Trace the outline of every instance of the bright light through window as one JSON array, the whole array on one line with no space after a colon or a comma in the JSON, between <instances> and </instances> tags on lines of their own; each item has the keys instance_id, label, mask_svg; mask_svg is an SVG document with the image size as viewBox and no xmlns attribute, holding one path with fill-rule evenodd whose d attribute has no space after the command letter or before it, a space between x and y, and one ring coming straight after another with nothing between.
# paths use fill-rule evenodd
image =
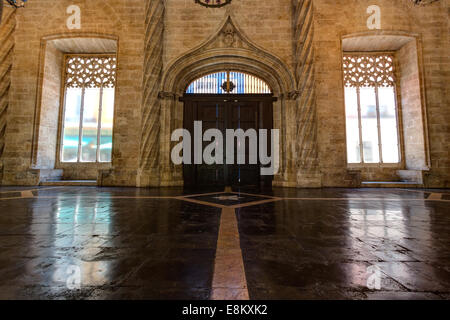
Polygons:
<instances>
[{"instance_id":1,"label":"bright light through window","mask_svg":"<svg viewBox=\"0 0 450 320\"><path fill-rule=\"evenodd\" d=\"M355 164L400 163L398 125L393 57L389 55L344 55L344 77L345 89L347 152L348 162Z\"/></svg>"},{"instance_id":2,"label":"bright light through window","mask_svg":"<svg viewBox=\"0 0 450 320\"><path fill-rule=\"evenodd\" d=\"M64 122L63 131L61 157L61 162L112 162L112 139L115 89L116 58L107 56L97 57L76 56L67 58L66 68Z\"/></svg>"},{"instance_id":3,"label":"bright light through window","mask_svg":"<svg viewBox=\"0 0 450 320\"><path fill-rule=\"evenodd\" d=\"M228 93L235 94L270 94L271 90L267 83L261 79L245 73L224 71L207 75L200 78L192 82L188 87L186 91L187 94L224 94Z\"/></svg>"}]
</instances>

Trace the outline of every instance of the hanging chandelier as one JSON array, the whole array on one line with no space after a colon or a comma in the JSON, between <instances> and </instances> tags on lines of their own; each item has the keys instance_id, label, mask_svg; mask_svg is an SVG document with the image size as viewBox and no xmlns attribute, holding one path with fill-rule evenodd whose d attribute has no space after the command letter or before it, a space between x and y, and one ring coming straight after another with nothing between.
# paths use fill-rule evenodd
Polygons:
<instances>
[{"instance_id":1,"label":"hanging chandelier","mask_svg":"<svg viewBox=\"0 0 450 320\"><path fill-rule=\"evenodd\" d=\"M211 8L219 8L224 6L230 4L232 0L195 0L195 3L197 3L203 6Z\"/></svg>"},{"instance_id":2,"label":"hanging chandelier","mask_svg":"<svg viewBox=\"0 0 450 320\"><path fill-rule=\"evenodd\" d=\"M412 0L412 2L416 5L420 5L422 6L430 4L439 0Z\"/></svg>"}]
</instances>

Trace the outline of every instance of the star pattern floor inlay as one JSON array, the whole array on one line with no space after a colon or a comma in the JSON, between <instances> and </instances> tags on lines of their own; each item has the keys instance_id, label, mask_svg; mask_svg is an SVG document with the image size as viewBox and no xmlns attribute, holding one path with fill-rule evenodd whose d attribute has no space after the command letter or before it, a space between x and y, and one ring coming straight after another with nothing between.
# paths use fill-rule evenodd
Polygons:
<instances>
[{"instance_id":1,"label":"star pattern floor inlay","mask_svg":"<svg viewBox=\"0 0 450 320\"><path fill-rule=\"evenodd\" d=\"M211 205L219 205L228 207L253 205L258 203L262 201L274 201L278 199L266 196L247 194L240 193L236 193L230 192L232 193L222 193L203 195L189 197L190 200L194 200L199 201L203 203L207 203Z\"/></svg>"}]
</instances>

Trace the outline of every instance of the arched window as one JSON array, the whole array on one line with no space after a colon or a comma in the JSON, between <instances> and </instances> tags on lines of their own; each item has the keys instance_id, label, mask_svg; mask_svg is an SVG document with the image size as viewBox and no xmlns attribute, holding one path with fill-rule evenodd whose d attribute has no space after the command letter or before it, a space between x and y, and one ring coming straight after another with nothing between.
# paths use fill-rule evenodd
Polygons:
<instances>
[{"instance_id":1,"label":"arched window","mask_svg":"<svg viewBox=\"0 0 450 320\"><path fill-rule=\"evenodd\" d=\"M394 56L390 54L368 54L345 54L343 61L345 92L348 162L355 164L380 164L384 163L393 164L400 162L400 147L396 95L396 85L394 65Z\"/></svg>"},{"instance_id":2,"label":"arched window","mask_svg":"<svg viewBox=\"0 0 450 320\"><path fill-rule=\"evenodd\" d=\"M249 74L238 72L225 71L206 75L196 80L189 85L186 91L187 94L271 94L272 92L267 83L261 79Z\"/></svg>"},{"instance_id":3,"label":"arched window","mask_svg":"<svg viewBox=\"0 0 450 320\"><path fill-rule=\"evenodd\" d=\"M65 98L61 150L61 161L74 163L111 162L112 152L112 138L116 73L116 57L109 55L67 55L65 71Z\"/></svg>"}]
</instances>

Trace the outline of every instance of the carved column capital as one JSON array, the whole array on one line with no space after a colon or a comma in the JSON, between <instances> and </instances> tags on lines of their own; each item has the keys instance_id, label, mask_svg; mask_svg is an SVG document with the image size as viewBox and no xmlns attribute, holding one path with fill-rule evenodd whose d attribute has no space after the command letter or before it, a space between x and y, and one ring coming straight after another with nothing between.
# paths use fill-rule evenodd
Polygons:
<instances>
[{"instance_id":1,"label":"carved column capital","mask_svg":"<svg viewBox=\"0 0 450 320\"><path fill-rule=\"evenodd\" d=\"M291 100L297 100L301 93L300 91L296 90L289 92L288 95L288 99Z\"/></svg>"}]
</instances>

